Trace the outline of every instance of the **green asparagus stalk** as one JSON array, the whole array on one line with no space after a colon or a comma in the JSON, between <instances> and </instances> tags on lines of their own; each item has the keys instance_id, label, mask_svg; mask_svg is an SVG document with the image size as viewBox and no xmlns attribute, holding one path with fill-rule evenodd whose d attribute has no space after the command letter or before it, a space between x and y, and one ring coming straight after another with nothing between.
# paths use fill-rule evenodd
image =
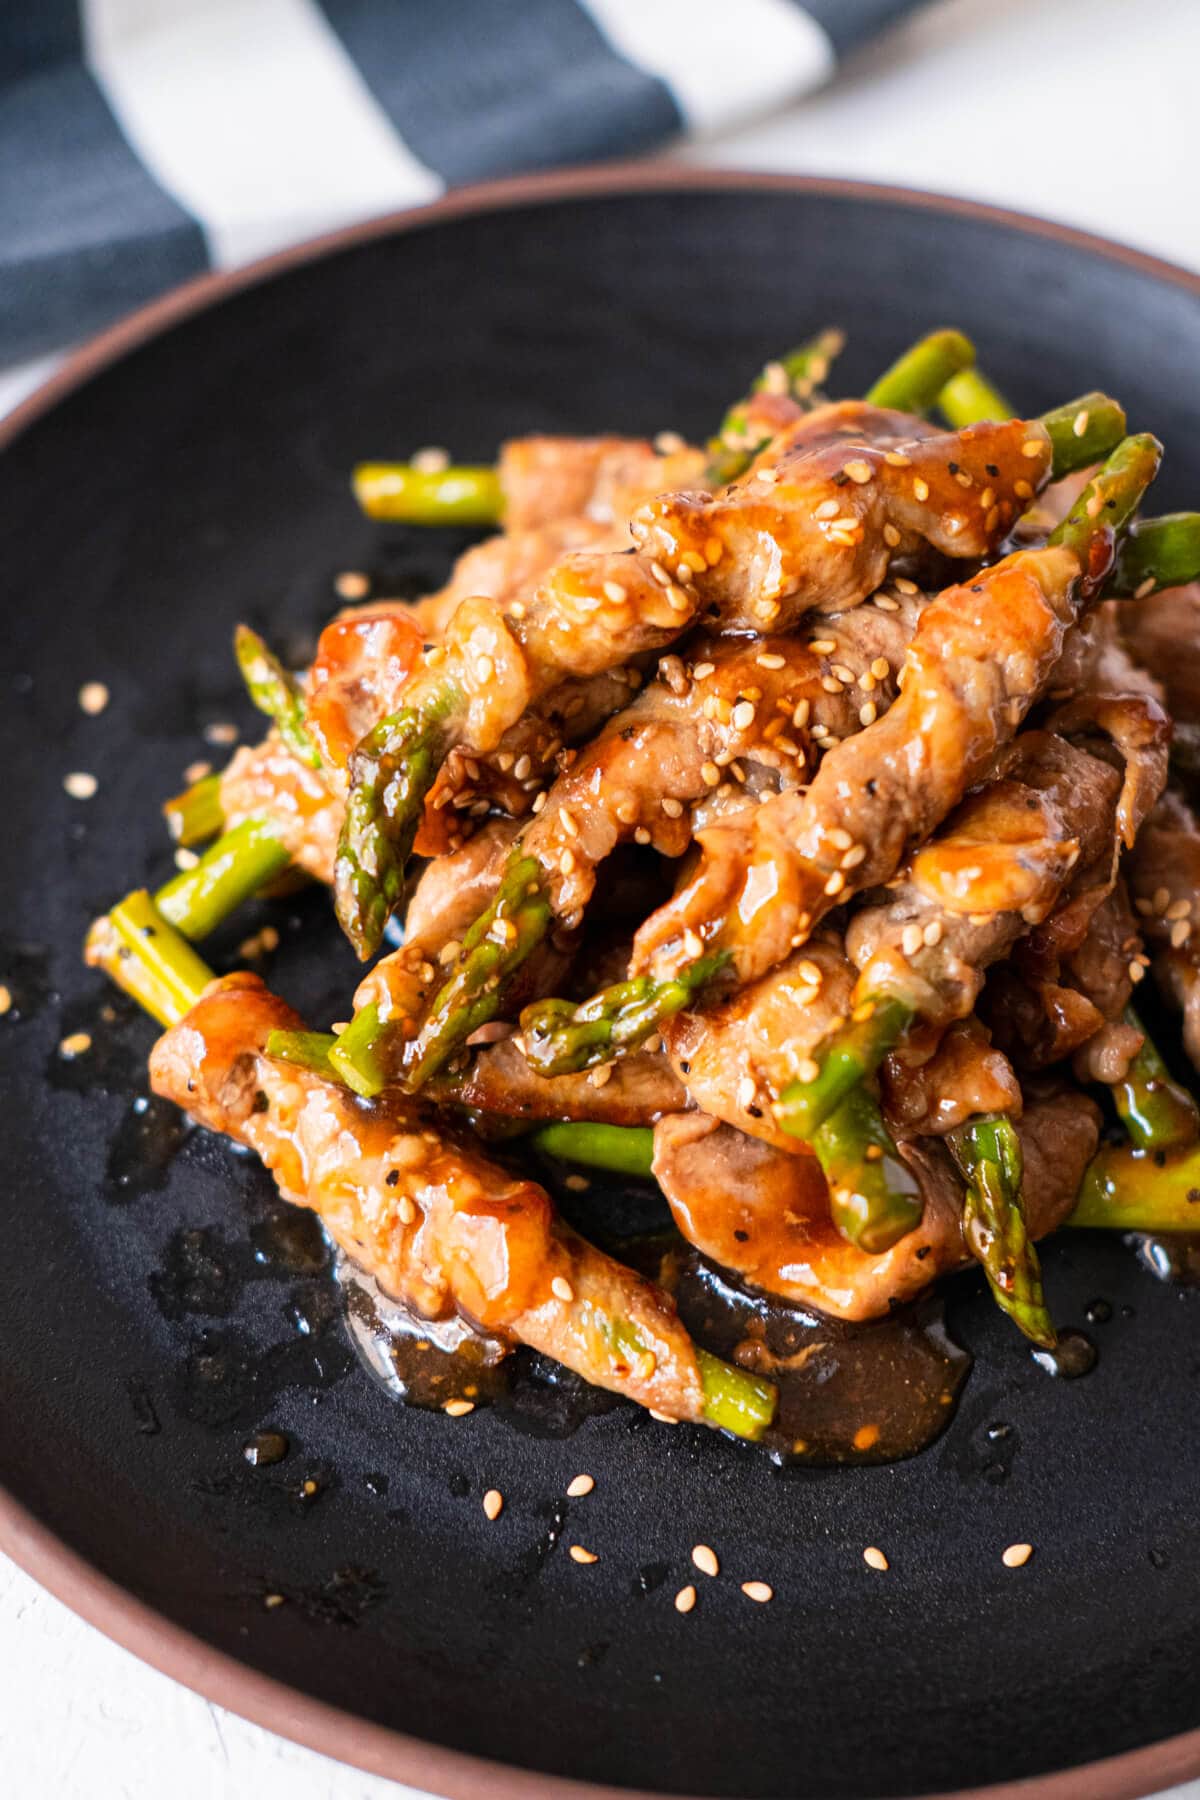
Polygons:
<instances>
[{"instance_id":1,"label":"green asparagus stalk","mask_svg":"<svg viewBox=\"0 0 1200 1800\"><path fill-rule=\"evenodd\" d=\"M106 956L100 964L164 1026L176 1025L197 1002L214 974L183 936L160 911L146 890L135 890L109 912L108 919L114 940L111 962Z\"/></svg>"},{"instance_id":2,"label":"green asparagus stalk","mask_svg":"<svg viewBox=\"0 0 1200 1800\"><path fill-rule=\"evenodd\" d=\"M1145 490L1158 472L1163 446L1149 433L1124 437L1080 495L1072 508L1050 535L1048 544L1068 547L1078 559L1085 581L1102 583L1107 577L1114 557L1116 537L1130 521ZM1093 576L1093 564L1100 566Z\"/></svg>"},{"instance_id":3,"label":"green asparagus stalk","mask_svg":"<svg viewBox=\"0 0 1200 1800\"><path fill-rule=\"evenodd\" d=\"M1065 1222L1067 1227L1155 1233L1200 1232L1200 1147L1194 1146L1172 1152L1139 1150L1125 1145L1109 1145L1100 1150L1085 1173L1074 1209Z\"/></svg>"},{"instance_id":4,"label":"green asparagus stalk","mask_svg":"<svg viewBox=\"0 0 1200 1800\"><path fill-rule=\"evenodd\" d=\"M951 1133L947 1141L966 1184L963 1225L965 1243L982 1266L996 1301L1031 1341L1045 1348L1054 1348L1058 1336L1045 1304L1039 1260L1026 1228L1021 1201L1023 1162L1020 1141L1010 1119L997 1115L982 1115Z\"/></svg>"},{"instance_id":5,"label":"green asparagus stalk","mask_svg":"<svg viewBox=\"0 0 1200 1800\"><path fill-rule=\"evenodd\" d=\"M930 410L952 377L975 362L975 347L960 331L945 329L927 335L903 354L871 387L865 397L868 403L880 407L920 414Z\"/></svg>"},{"instance_id":6,"label":"green asparagus stalk","mask_svg":"<svg viewBox=\"0 0 1200 1800\"><path fill-rule=\"evenodd\" d=\"M330 1061L330 1052L337 1042L335 1034L301 1030L295 1031L274 1030L269 1035L265 1047L267 1055L305 1069L328 1080L338 1080L339 1076Z\"/></svg>"},{"instance_id":7,"label":"green asparagus stalk","mask_svg":"<svg viewBox=\"0 0 1200 1800\"><path fill-rule=\"evenodd\" d=\"M759 1441L773 1421L778 1403L777 1389L771 1384L697 1346L696 1359L704 1397L704 1416L709 1423L748 1441Z\"/></svg>"},{"instance_id":8,"label":"green asparagus stalk","mask_svg":"<svg viewBox=\"0 0 1200 1800\"><path fill-rule=\"evenodd\" d=\"M699 992L730 962L727 951L699 959L678 975L659 982L648 976L633 978L617 984L578 1006L569 1001L554 999L534 1003L525 1009L520 1018L527 1060L540 1075L553 1075L590 1069L642 1044L657 1026L691 1004Z\"/></svg>"},{"instance_id":9,"label":"green asparagus stalk","mask_svg":"<svg viewBox=\"0 0 1200 1800\"><path fill-rule=\"evenodd\" d=\"M1126 1022L1143 1036L1143 1046L1132 1060L1124 1079L1113 1086L1114 1103L1133 1145L1140 1150L1176 1149L1190 1145L1200 1136L1200 1112L1193 1097L1173 1079L1140 1018L1131 1006L1125 1012Z\"/></svg>"},{"instance_id":10,"label":"green asparagus stalk","mask_svg":"<svg viewBox=\"0 0 1200 1800\"><path fill-rule=\"evenodd\" d=\"M415 705L408 705L385 717L359 744L350 760L351 783L335 866L335 902L339 923L363 961L378 948L389 916L403 896L408 861L420 820L420 807L454 738L450 722L464 700L457 684L447 677Z\"/></svg>"},{"instance_id":11,"label":"green asparagus stalk","mask_svg":"<svg viewBox=\"0 0 1200 1800\"><path fill-rule=\"evenodd\" d=\"M380 1020L377 1006L373 1004L359 1010L328 1053L329 1061L335 1074L363 1098L373 1098L387 1083L387 1067L380 1054L381 1045L389 1032L389 1026Z\"/></svg>"},{"instance_id":12,"label":"green asparagus stalk","mask_svg":"<svg viewBox=\"0 0 1200 1800\"><path fill-rule=\"evenodd\" d=\"M775 369L782 367L791 397L802 402L814 401L827 376L831 365L844 346L844 333L831 327L764 369L753 383L752 393L760 392L769 385ZM767 436L749 442L749 419L747 403L743 400L728 410L716 437L709 442L710 461L705 478L712 488L726 485L741 475L770 440Z\"/></svg>"},{"instance_id":13,"label":"green asparagus stalk","mask_svg":"<svg viewBox=\"0 0 1200 1800\"><path fill-rule=\"evenodd\" d=\"M880 1255L919 1225L924 1207L920 1188L913 1172L901 1158L874 1097L861 1085L853 1089L813 1135L812 1146L828 1183L831 1218L845 1239L867 1254Z\"/></svg>"},{"instance_id":14,"label":"green asparagus stalk","mask_svg":"<svg viewBox=\"0 0 1200 1800\"><path fill-rule=\"evenodd\" d=\"M564 1121L544 1126L532 1133L529 1140L537 1149L550 1156L628 1176L651 1177L655 1133L648 1127L623 1127L600 1122Z\"/></svg>"},{"instance_id":15,"label":"green asparagus stalk","mask_svg":"<svg viewBox=\"0 0 1200 1800\"><path fill-rule=\"evenodd\" d=\"M965 368L950 378L937 397L937 407L948 425L958 431L983 422L1002 422L1017 416L1010 405L978 368Z\"/></svg>"},{"instance_id":16,"label":"green asparagus stalk","mask_svg":"<svg viewBox=\"0 0 1200 1800\"><path fill-rule=\"evenodd\" d=\"M243 623L235 630L234 645L236 660L250 696L258 710L271 718L288 748L300 761L313 768L320 767L320 758L306 728L304 698L298 683L283 666L260 635Z\"/></svg>"},{"instance_id":17,"label":"green asparagus stalk","mask_svg":"<svg viewBox=\"0 0 1200 1800\"><path fill-rule=\"evenodd\" d=\"M830 1039L815 1077L810 1081L792 1083L781 1095L774 1111L783 1130L812 1143L818 1131L864 1080L870 1077L913 1020L914 1007L898 998L882 994L858 1005L848 1023Z\"/></svg>"},{"instance_id":18,"label":"green asparagus stalk","mask_svg":"<svg viewBox=\"0 0 1200 1800\"><path fill-rule=\"evenodd\" d=\"M1200 512L1181 512L1134 522L1120 544L1114 568L1105 589L1106 596L1121 598L1142 598L1153 592L1184 585L1200 579Z\"/></svg>"},{"instance_id":19,"label":"green asparagus stalk","mask_svg":"<svg viewBox=\"0 0 1200 1800\"><path fill-rule=\"evenodd\" d=\"M1056 481L1068 474L1088 467L1113 453L1121 444L1126 428L1125 412L1118 403L1100 392L1091 392L1042 416L1042 422L1050 437L1053 455L1050 479ZM1144 439L1129 438L1127 444L1144 443ZM1142 484L1143 489L1153 477L1151 473Z\"/></svg>"},{"instance_id":20,"label":"green asparagus stalk","mask_svg":"<svg viewBox=\"0 0 1200 1800\"><path fill-rule=\"evenodd\" d=\"M291 859L271 820L251 818L227 832L206 851L194 868L179 874L158 890L154 900L166 918L189 939L208 937L232 911L287 868Z\"/></svg>"},{"instance_id":21,"label":"green asparagus stalk","mask_svg":"<svg viewBox=\"0 0 1200 1800\"><path fill-rule=\"evenodd\" d=\"M221 831L224 820L221 799L221 777L219 773L211 773L165 803L162 810L171 836L180 847L189 848L214 836Z\"/></svg>"},{"instance_id":22,"label":"green asparagus stalk","mask_svg":"<svg viewBox=\"0 0 1200 1800\"><path fill-rule=\"evenodd\" d=\"M352 473L353 491L363 512L373 520L431 526L481 527L498 523L503 515L504 497L497 469L490 466L451 465L433 472L404 463L378 462L358 464Z\"/></svg>"}]
</instances>

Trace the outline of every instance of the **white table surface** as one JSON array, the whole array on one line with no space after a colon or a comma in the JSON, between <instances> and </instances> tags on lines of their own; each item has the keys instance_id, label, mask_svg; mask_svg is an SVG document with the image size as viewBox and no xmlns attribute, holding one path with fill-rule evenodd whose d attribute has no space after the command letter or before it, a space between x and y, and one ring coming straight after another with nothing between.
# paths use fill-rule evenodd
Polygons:
<instances>
[{"instance_id":1,"label":"white table surface","mask_svg":"<svg viewBox=\"0 0 1200 1800\"><path fill-rule=\"evenodd\" d=\"M1196 148L1195 74L1200 65L1200 4L1195 0L1158 0L1154 7L1134 8L1128 0L942 0L881 45L858 56L834 87L792 109L686 151L691 160L744 167L849 175L955 192L1066 220L1200 269L1200 157ZM413 1791L354 1771L286 1742L195 1696L108 1642L0 1556L0 1704L1 1790L19 1800L218 1800L247 1794L258 1800L394 1800ZM1134 153L1124 165L1103 147L1106 128L1133 129ZM15 402L32 377L0 375L0 412ZM1172 1791L1170 1800L1200 1800L1200 1781ZM1080 150L1065 148L1076 132Z\"/></svg>"}]
</instances>

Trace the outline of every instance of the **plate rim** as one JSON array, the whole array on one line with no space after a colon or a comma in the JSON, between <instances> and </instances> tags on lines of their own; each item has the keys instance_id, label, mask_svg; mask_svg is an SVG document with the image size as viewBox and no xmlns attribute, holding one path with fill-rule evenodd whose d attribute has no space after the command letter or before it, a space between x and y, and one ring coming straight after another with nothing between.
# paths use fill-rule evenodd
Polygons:
<instances>
[{"instance_id":1,"label":"plate rim","mask_svg":"<svg viewBox=\"0 0 1200 1800\"><path fill-rule=\"evenodd\" d=\"M1200 273L1102 235L1023 212L950 194L847 178L703 167L663 156L515 176L457 188L436 201L387 212L304 240L232 270L208 272L177 286L104 328L77 348L0 423L0 452L90 379L184 320L288 271L381 238L476 214L501 213L555 201L686 190L780 192L877 203L963 218L1051 240L1115 262L1200 298ZM370 1721L288 1686L177 1625L104 1574L45 1526L0 1483L0 1551L80 1618L147 1664L212 1702L277 1734L350 1766L453 1800L551 1800L666 1800L657 1793L563 1778L455 1750ZM1105 1759L1008 1783L944 1792L926 1800L1133 1800L1200 1775L1199 1728Z\"/></svg>"}]
</instances>

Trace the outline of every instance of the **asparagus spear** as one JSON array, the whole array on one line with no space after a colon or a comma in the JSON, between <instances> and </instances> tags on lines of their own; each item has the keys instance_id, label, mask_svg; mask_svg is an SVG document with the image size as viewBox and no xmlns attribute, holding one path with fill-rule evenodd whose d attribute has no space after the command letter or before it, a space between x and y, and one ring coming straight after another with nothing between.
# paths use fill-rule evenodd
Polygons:
<instances>
[{"instance_id":1,"label":"asparagus spear","mask_svg":"<svg viewBox=\"0 0 1200 1800\"><path fill-rule=\"evenodd\" d=\"M965 368L950 378L937 396L937 407L948 424L954 429L963 429L978 423L1004 421L1015 416L1013 409L978 368Z\"/></svg>"},{"instance_id":2,"label":"asparagus spear","mask_svg":"<svg viewBox=\"0 0 1200 1800\"><path fill-rule=\"evenodd\" d=\"M1074 1209L1065 1222L1067 1227L1162 1233L1200 1231L1200 1147L1193 1146L1171 1152L1142 1150L1123 1145L1109 1145L1100 1150L1085 1173Z\"/></svg>"},{"instance_id":3,"label":"asparagus spear","mask_svg":"<svg viewBox=\"0 0 1200 1800\"><path fill-rule=\"evenodd\" d=\"M409 704L383 719L359 744L350 758L350 786L335 868L335 901L340 924L361 958L365 960L378 945L389 916L402 897L408 860L420 821L421 804L453 739L447 726L463 703L459 686L446 677L437 683L424 682Z\"/></svg>"},{"instance_id":4,"label":"asparagus spear","mask_svg":"<svg viewBox=\"0 0 1200 1800\"><path fill-rule=\"evenodd\" d=\"M725 952L701 958L677 976L659 982L644 976L622 981L580 1005L557 999L538 1002L526 1008L520 1017L527 1059L538 1074L549 1075L580 1071L608 1061L641 1044L665 1020L682 1011L730 960Z\"/></svg>"},{"instance_id":5,"label":"asparagus spear","mask_svg":"<svg viewBox=\"0 0 1200 1800\"><path fill-rule=\"evenodd\" d=\"M266 1044L267 1055L305 1069L331 1080L337 1080L338 1076L330 1061L330 1052L337 1042L336 1034L310 1031L289 1031L275 1030L269 1034Z\"/></svg>"},{"instance_id":6,"label":"asparagus spear","mask_svg":"<svg viewBox=\"0 0 1200 1800\"><path fill-rule=\"evenodd\" d=\"M109 929L98 937L94 931L89 941L89 959L102 968L164 1026L177 1024L198 1000L214 974L158 908L146 890L135 890L115 907L103 922Z\"/></svg>"},{"instance_id":7,"label":"asparagus spear","mask_svg":"<svg viewBox=\"0 0 1200 1800\"><path fill-rule=\"evenodd\" d=\"M911 1169L901 1159L874 1097L860 1085L838 1106L813 1136L812 1147L827 1179L831 1218L845 1239L867 1254L878 1255L891 1248L920 1223L923 1207L920 1187Z\"/></svg>"},{"instance_id":8,"label":"asparagus spear","mask_svg":"<svg viewBox=\"0 0 1200 1800\"><path fill-rule=\"evenodd\" d=\"M273 721L287 746L298 759L314 769L320 766L320 759L306 728L304 701L301 689L260 635L244 624L238 624L234 638L235 657L250 696L256 707Z\"/></svg>"},{"instance_id":9,"label":"asparagus spear","mask_svg":"<svg viewBox=\"0 0 1200 1800\"><path fill-rule=\"evenodd\" d=\"M1058 1338L1045 1304L1039 1260L1027 1232L1020 1196L1023 1168L1020 1140L1009 1118L996 1115L982 1115L951 1133L947 1141L966 1184L963 1226L965 1243L981 1264L996 1301L1030 1340L1046 1348L1053 1348Z\"/></svg>"},{"instance_id":10,"label":"asparagus spear","mask_svg":"<svg viewBox=\"0 0 1200 1800\"><path fill-rule=\"evenodd\" d=\"M779 378L775 372L781 368L791 397L803 402L814 401L817 389L824 383L832 363L844 346L844 333L832 328L823 331L797 349L765 367L752 385L752 394L761 392ZM767 436L751 438L747 401L742 401L729 409L716 436L709 443L710 461L705 478L712 487L727 485L743 472L770 440Z\"/></svg>"},{"instance_id":11,"label":"asparagus spear","mask_svg":"<svg viewBox=\"0 0 1200 1800\"><path fill-rule=\"evenodd\" d=\"M433 526L484 526L498 523L503 513L504 496L496 468L488 466L452 465L433 472L404 463L378 462L356 465L352 478L355 495L364 513L374 520Z\"/></svg>"},{"instance_id":12,"label":"asparagus spear","mask_svg":"<svg viewBox=\"0 0 1200 1800\"><path fill-rule=\"evenodd\" d=\"M969 339L956 330L944 329L927 335L903 354L870 388L865 397L868 403L879 407L923 414L933 405L948 382L960 371L971 366L975 360L975 349Z\"/></svg>"},{"instance_id":13,"label":"asparagus spear","mask_svg":"<svg viewBox=\"0 0 1200 1800\"><path fill-rule=\"evenodd\" d=\"M1157 591L1187 584L1200 578L1200 512L1182 512L1137 521L1131 525L1118 550L1115 566L1105 589L1106 596L1121 598L1142 598Z\"/></svg>"},{"instance_id":14,"label":"asparagus spear","mask_svg":"<svg viewBox=\"0 0 1200 1800\"><path fill-rule=\"evenodd\" d=\"M211 773L165 803L162 808L170 836L182 847L189 848L214 836L221 830L224 821L220 795L221 777L219 773Z\"/></svg>"},{"instance_id":15,"label":"asparagus spear","mask_svg":"<svg viewBox=\"0 0 1200 1800\"><path fill-rule=\"evenodd\" d=\"M1113 1093L1117 1111L1135 1148L1142 1150L1174 1149L1191 1145L1200 1135L1200 1112L1193 1097L1179 1084L1175 1082L1135 1010L1131 1006L1126 1008L1125 1021L1143 1036L1142 1047L1131 1062L1125 1078L1114 1086Z\"/></svg>"},{"instance_id":16,"label":"asparagus spear","mask_svg":"<svg viewBox=\"0 0 1200 1800\"><path fill-rule=\"evenodd\" d=\"M654 1134L652 1128L616 1126L600 1122L564 1121L543 1126L532 1134L529 1141L539 1150L554 1157L625 1175L650 1177L652 1173Z\"/></svg>"},{"instance_id":17,"label":"asparagus spear","mask_svg":"<svg viewBox=\"0 0 1200 1800\"><path fill-rule=\"evenodd\" d=\"M211 934L230 912L282 872L291 860L272 821L252 818L231 829L208 848L194 868L177 875L156 892L155 901L167 919L188 938L201 939Z\"/></svg>"}]
</instances>

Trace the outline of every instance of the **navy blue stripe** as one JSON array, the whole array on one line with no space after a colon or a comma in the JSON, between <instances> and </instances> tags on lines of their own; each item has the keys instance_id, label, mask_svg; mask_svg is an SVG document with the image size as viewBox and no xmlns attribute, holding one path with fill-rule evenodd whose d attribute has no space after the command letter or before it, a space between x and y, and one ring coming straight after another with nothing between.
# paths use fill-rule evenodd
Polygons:
<instances>
[{"instance_id":1,"label":"navy blue stripe","mask_svg":"<svg viewBox=\"0 0 1200 1800\"><path fill-rule=\"evenodd\" d=\"M556 164L578 162L651 148L675 135L684 123L666 83L622 59L576 0L408 0L384 6L373 0L321 0L324 10L364 80L414 154L451 184Z\"/></svg>"},{"instance_id":2,"label":"navy blue stripe","mask_svg":"<svg viewBox=\"0 0 1200 1800\"><path fill-rule=\"evenodd\" d=\"M797 0L801 10L806 12L819 23L826 32L838 57L878 35L924 5L929 0Z\"/></svg>"},{"instance_id":3,"label":"navy blue stripe","mask_svg":"<svg viewBox=\"0 0 1200 1800\"><path fill-rule=\"evenodd\" d=\"M0 365L73 341L208 265L206 242L197 223L156 185L127 145L95 81L81 65L63 62L0 92Z\"/></svg>"}]
</instances>

